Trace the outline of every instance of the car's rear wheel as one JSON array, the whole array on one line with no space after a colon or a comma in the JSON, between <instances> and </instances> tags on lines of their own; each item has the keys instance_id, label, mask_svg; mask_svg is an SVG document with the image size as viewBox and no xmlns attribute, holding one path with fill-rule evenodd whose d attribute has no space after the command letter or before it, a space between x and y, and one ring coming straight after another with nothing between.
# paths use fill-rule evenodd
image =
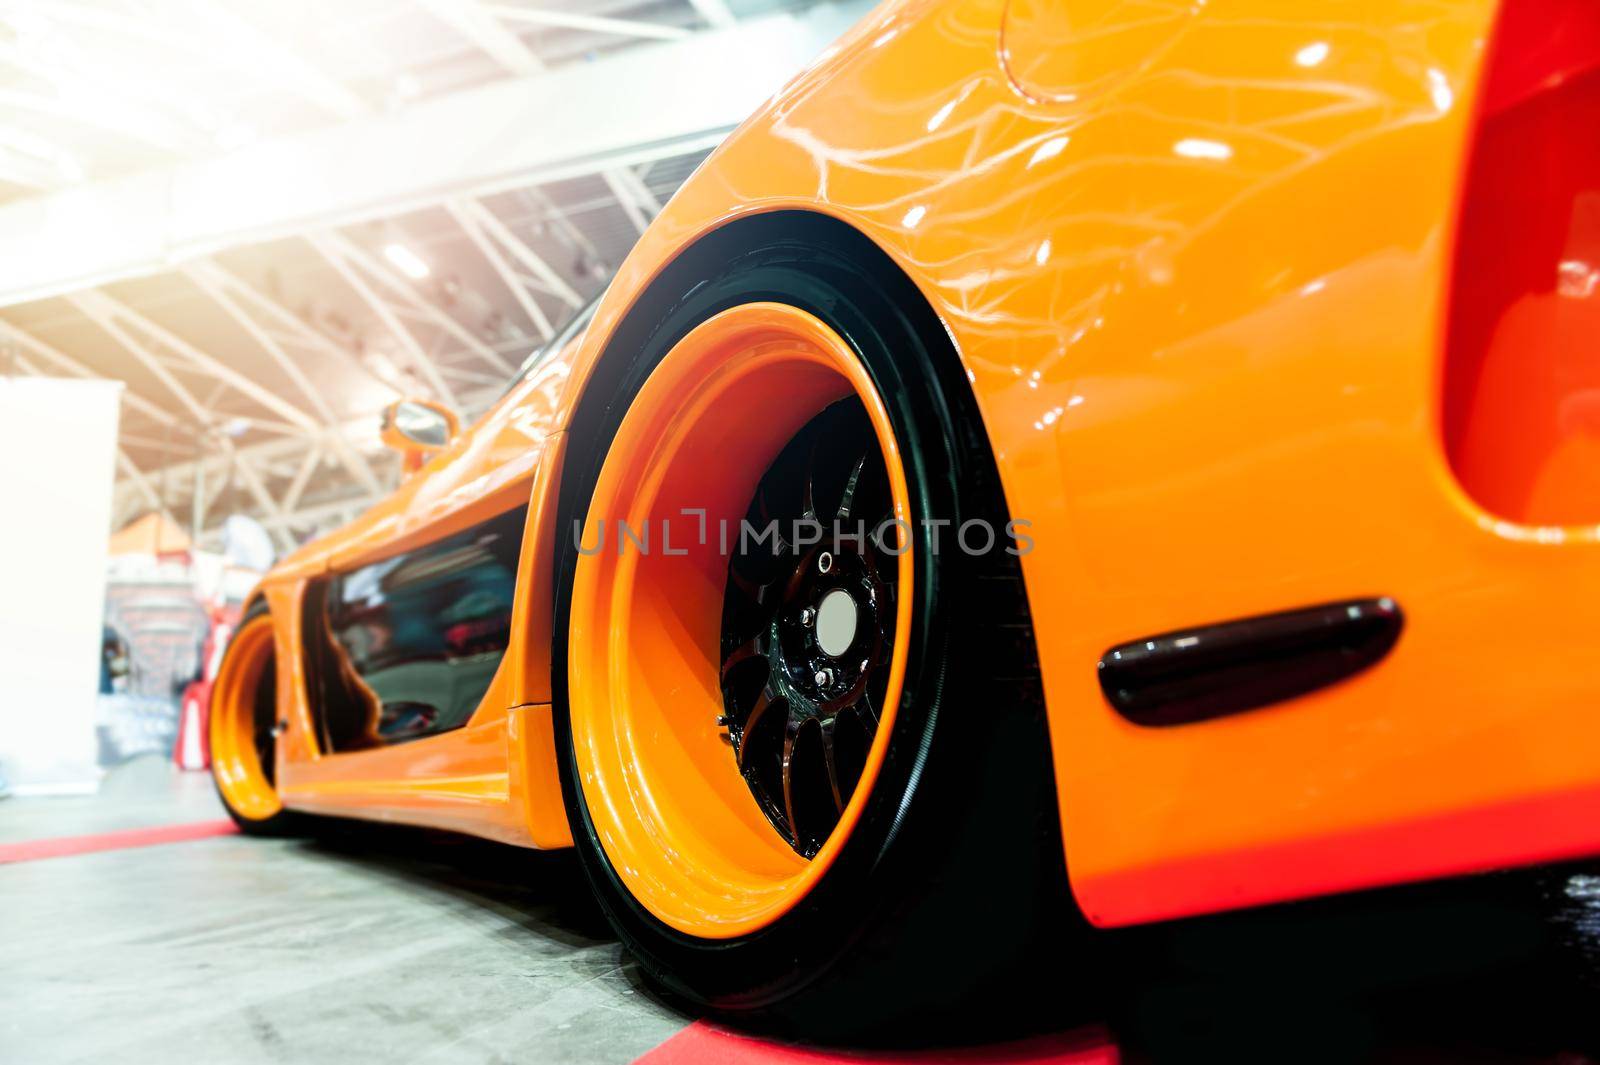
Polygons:
<instances>
[{"instance_id":1,"label":"car's rear wheel","mask_svg":"<svg viewBox=\"0 0 1600 1065\"><path fill-rule=\"evenodd\" d=\"M648 971L672 990L712 1009L753 1010L843 1035L913 1017L952 1022L951 1006L1015 1005L1038 987L1018 980L1025 959L1075 920L1066 884L1027 608L993 461L950 341L913 287L864 241L827 225L716 264L654 321L604 410L587 409L574 440L593 434L595 459L571 464L562 535L578 531L558 575L556 717L566 797L577 846L607 914Z\"/></svg>"},{"instance_id":2,"label":"car's rear wheel","mask_svg":"<svg viewBox=\"0 0 1600 1065\"><path fill-rule=\"evenodd\" d=\"M213 778L228 815L247 833L264 835L279 834L291 827L291 815L285 810L274 785L277 725L277 673L273 624L260 601L248 611L230 641L214 683L208 717Z\"/></svg>"}]
</instances>

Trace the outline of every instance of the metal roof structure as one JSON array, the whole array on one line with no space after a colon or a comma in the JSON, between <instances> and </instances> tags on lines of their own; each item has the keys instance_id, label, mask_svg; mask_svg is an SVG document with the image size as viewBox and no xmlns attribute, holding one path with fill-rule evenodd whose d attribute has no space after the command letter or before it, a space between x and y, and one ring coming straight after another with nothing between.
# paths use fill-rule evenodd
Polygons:
<instances>
[{"instance_id":1,"label":"metal roof structure","mask_svg":"<svg viewBox=\"0 0 1600 1065\"><path fill-rule=\"evenodd\" d=\"M228 514L253 515L286 547L351 517L396 483L397 465L378 443L376 412L399 394L439 398L474 418L501 392L519 363L604 284L653 216L724 134L871 5L784 0L205 0L0 0L0 283L0 373L108 377L124 381L115 523L156 510L213 544Z\"/></svg>"}]
</instances>

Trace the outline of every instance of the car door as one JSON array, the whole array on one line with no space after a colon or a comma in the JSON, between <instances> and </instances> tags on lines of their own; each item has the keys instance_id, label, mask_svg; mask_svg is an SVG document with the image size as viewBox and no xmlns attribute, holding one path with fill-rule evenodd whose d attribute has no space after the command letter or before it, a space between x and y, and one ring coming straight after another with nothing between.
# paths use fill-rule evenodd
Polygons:
<instances>
[{"instance_id":1,"label":"car door","mask_svg":"<svg viewBox=\"0 0 1600 1065\"><path fill-rule=\"evenodd\" d=\"M591 303L526 363L503 397L381 504L347 528L322 568L305 583L298 626L313 756L290 767L279 789L299 808L349 814L353 803L372 816L417 802L418 785L448 792L461 815L430 819L451 828L480 817L507 818L506 721L517 687L504 668L516 618L526 596L537 593L518 574L530 497L553 446L568 354L589 320Z\"/></svg>"}]
</instances>

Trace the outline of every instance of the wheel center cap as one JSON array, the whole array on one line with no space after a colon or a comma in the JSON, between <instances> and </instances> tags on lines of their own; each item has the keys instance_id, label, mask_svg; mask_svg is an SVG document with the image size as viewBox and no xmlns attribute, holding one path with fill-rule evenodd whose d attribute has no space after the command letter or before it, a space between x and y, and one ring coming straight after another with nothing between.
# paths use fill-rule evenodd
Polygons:
<instances>
[{"instance_id":1,"label":"wheel center cap","mask_svg":"<svg viewBox=\"0 0 1600 1065\"><path fill-rule=\"evenodd\" d=\"M858 623L858 610L853 598L846 590L836 588L825 595L819 604L816 623L817 641L822 650L830 656L837 657L845 653L854 641Z\"/></svg>"}]
</instances>

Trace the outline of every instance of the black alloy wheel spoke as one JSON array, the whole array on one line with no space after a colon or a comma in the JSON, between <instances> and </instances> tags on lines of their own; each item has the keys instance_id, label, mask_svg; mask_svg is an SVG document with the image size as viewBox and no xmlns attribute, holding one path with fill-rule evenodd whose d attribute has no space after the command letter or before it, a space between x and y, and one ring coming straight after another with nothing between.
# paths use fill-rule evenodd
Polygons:
<instances>
[{"instance_id":1,"label":"black alloy wheel spoke","mask_svg":"<svg viewBox=\"0 0 1600 1065\"><path fill-rule=\"evenodd\" d=\"M747 748L744 739L754 730L768 709L777 701L763 689L739 729L739 739L736 745L736 756L739 766L743 769Z\"/></svg>"},{"instance_id":2,"label":"black alloy wheel spoke","mask_svg":"<svg viewBox=\"0 0 1600 1065\"><path fill-rule=\"evenodd\" d=\"M748 661L764 657L767 652L766 634L762 632L738 645L724 657L721 669L722 680L726 682L728 675L737 667Z\"/></svg>"},{"instance_id":3,"label":"black alloy wheel spoke","mask_svg":"<svg viewBox=\"0 0 1600 1065\"><path fill-rule=\"evenodd\" d=\"M803 481L802 520L809 523L821 524L820 511L816 503L816 487L815 482L818 450L823 442L819 439L814 439L809 452L806 470ZM814 438L818 434L813 433Z\"/></svg>"},{"instance_id":4,"label":"black alloy wheel spoke","mask_svg":"<svg viewBox=\"0 0 1600 1065\"><path fill-rule=\"evenodd\" d=\"M788 834L791 844L797 845L800 838L797 827L798 823L795 814L793 782L793 760L796 744L800 730L792 724L786 727L781 755L781 776L784 810L787 820Z\"/></svg>"},{"instance_id":5,"label":"black alloy wheel spoke","mask_svg":"<svg viewBox=\"0 0 1600 1065\"><path fill-rule=\"evenodd\" d=\"M834 733L837 726L836 719L820 726L821 730L825 764L831 794L837 811L842 814L845 807L846 799L842 793L837 768L834 744Z\"/></svg>"},{"instance_id":6,"label":"black alloy wheel spoke","mask_svg":"<svg viewBox=\"0 0 1600 1065\"><path fill-rule=\"evenodd\" d=\"M864 695L854 704L852 708L869 740L875 735L878 722L878 716L868 695Z\"/></svg>"},{"instance_id":7,"label":"black alloy wheel spoke","mask_svg":"<svg viewBox=\"0 0 1600 1065\"><path fill-rule=\"evenodd\" d=\"M724 709L718 720L727 731L737 767L768 820L799 854L812 858L835 828L857 787L877 729L894 639L896 566L884 564L869 533L892 514L887 472L863 407L854 399L834 404L805 425L772 463L755 491L746 518L759 533L775 527L757 543L739 539L730 562L723 617L720 677ZM816 522L822 529L822 543L806 545L785 533L793 522ZM823 636L823 601L830 598L831 630ZM856 540L858 521L869 535Z\"/></svg>"},{"instance_id":8,"label":"black alloy wheel spoke","mask_svg":"<svg viewBox=\"0 0 1600 1065\"><path fill-rule=\"evenodd\" d=\"M857 489L866 466L868 456L863 454L854 465L845 484L840 503L836 512L836 520L841 523L850 521L852 514L852 507Z\"/></svg>"},{"instance_id":9,"label":"black alloy wheel spoke","mask_svg":"<svg viewBox=\"0 0 1600 1065\"><path fill-rule=\"evenodd\" d=\"M744 595L754 602L759 602L765 593L767 585L756 582L738 571L737 567L730 567L730 579Z\"/></svg>"}]
</instances>

